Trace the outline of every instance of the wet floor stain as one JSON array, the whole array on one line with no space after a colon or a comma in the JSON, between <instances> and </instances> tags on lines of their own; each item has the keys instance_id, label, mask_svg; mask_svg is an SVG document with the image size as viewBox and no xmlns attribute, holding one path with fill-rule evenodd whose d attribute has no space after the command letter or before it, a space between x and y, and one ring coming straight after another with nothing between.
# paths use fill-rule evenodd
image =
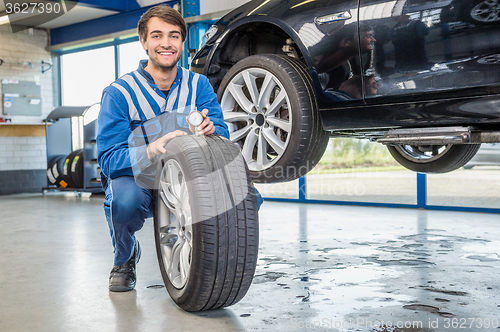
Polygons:
<instances>
[{"instance_id":1,"label":"wet floor stain","mask_svg":"<svg viewBox=\"0 0 500 332\"><path fill-rule=\"evenodd\" d=\"M253 284L259 284L269 282L273 282L286 275L288 275L286 273L269 271L263 274L255 275L253 280Z\"/></svg>"},{"instance_id":2,"label":"wet floor stain","mask_svg":"<svg viewBox=\"0 0 500 332\"><path fill-rule=\"evenodd\" d=\"M465 258L482 262L493 262L500 261L500 257L499 256L495 254L496 255L481 256L483 255L466 255Z\"/></svg>"},{"instance_id":3,"label":"wet floor stain","mask_svg":"<svg viewBox=\"0 0 500 332\"><path fill-rule=\"evenodd\" d=\"M361 257L363 258L370 262L376 263L381 265L382 266L392 266L396 265L407 266L414 266L431 265L435 265L435 263L429 261L423 260L400 259L394 260L384 260L380 259L377 257Z\"/></svg>"},{"instance_id":4,"label":"wet floor stain","mask_svg":"<svg viewBox=\"0 0 500 332\"><path fill-rule=\"evenodd\" d=\"M164 288L164 285L151 285L146 287L149 289L160 289Z\"/></svg>"},{"instance_id":5,"label":"wet floor stain","mask_svg":"<svg viewBox=\"0 0 500 332\"><path fill-rule=\"evenodd\" d=\"M450 302L450 300L441 298L435 298L434 300L438 302Z\"/></svg>"},{"instance_id":6,"label":"wet floor stain","mask_svg":"<svg viewBox=\"0 0 500 332\"><path fill-rule=\"evenodd\" d=\"M279 331L295 317L294 323L320 321L323 317L338 323L351 318L373 320L397 317L406 322L411 320L427 322L428 317L438 319L462 317L478 304L472 300L477 294L471 294L465 280L445 271L453 260L459 260L452 265L457 272L463 264L462 273L476 273L479 277L481 268L490 263L497 264L500 259L492 242L478 237L467 237L468 232L454 235L447 234L448 230L429 228L419 229L420 233L401 233L390 236L381 233L365 232L346 238L317 235L306 240L308 232L303 232L293 241L272 243L271 254L259 258L254 283L264 286L266 290L280 292L281 297L287 297L287 302L295 306L276 318L263 317L259 320L266 325L272 324ZM439 329L429 329L425 327L416 328L410 327L380 326L376 328L344 329L331 329L340 332L439 332ZM482 292L494 293L484 285Z\"/></svg>"},{"instance_id":7,"label":"wet floor stain","mask_svg":"<svg viewBox=\"0 0 500 332\"><path fill-rule=\"evenodd\" d=\"M423 287L424 290L434 292L446 294L450 295L461 296L467 296L468 294L467 292L450 290L442 289L438 289L431 287Z\"/></svg>"},{"instance_id":8,"label":"wet floor stain","mask_svg":"<svg viewBox=\"0 0 500 332\"><path fill-rule=\"evenodd\" d=\"M417 312L421 311L433 313L446 318L455 317L455 315L451 313L442 311L439 307L431 306L433 305L419 304L411 304L409 305L404 305L403 307L404 309L413 310Z\"/></svg>"}]
</instances>

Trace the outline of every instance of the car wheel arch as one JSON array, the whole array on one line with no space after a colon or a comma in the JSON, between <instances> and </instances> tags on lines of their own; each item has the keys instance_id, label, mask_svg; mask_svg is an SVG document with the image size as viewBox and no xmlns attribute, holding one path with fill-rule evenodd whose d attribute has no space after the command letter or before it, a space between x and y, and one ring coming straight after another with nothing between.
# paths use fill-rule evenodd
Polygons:
<instances>
[{"instance_id":1,"label":"car wheel arch","mask_svg":"<svg viewBox=\"0 0 500 332\"><path fill-rule=\"evenodd\" d=\"M285 22L275 18L269 17L260 18L257 22L254 17L242 19L232 25L222 38L217 41L218 45L211 55L210 66L217 66L217 68L213 73L207 72L206 74L213 86L216 93L220 84L228 70L239 61L249 56L261 54L287 54L281 49L286 43L286 39L290 38L297 47L299 58L309 69L312 65L308 51L295 31ZM241 40L243 35L258 36L258 42L253 45L248 45L248 52L235 52L234 45L243 44L246 46L248 44ZM265 45L274 45L274 50L270 47Z\"/></svg>"}]
</instances>

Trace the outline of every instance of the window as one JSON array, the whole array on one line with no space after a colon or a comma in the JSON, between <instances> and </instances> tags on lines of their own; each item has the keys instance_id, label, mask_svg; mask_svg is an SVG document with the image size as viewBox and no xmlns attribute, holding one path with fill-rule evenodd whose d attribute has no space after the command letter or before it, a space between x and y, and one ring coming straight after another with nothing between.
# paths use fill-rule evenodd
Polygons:
<instances>
[{"instance_id":1,"label":"window","mask_svg":"<svg viewBox=\"0 0 500 332\"><path fill-rule=\"evenodd\" d=\"M136 41L137 42L132 42L124 44L119 45L119 76L123 75L137 69L139 64L139 60L148 59L148 57L140 42Z\"/></svg>"},{"instance_id":2,"label":"window","mask_svg":"<svg viewBox=\"0 0 500 332\"><path fill-rule=\"evenodd\" d=\"M112 46L103 48L80 52L62 55L61 60L62 94L62 106L85 106L100 102L103 89L115 80L114 50Z\"/></svg>"}]
</instances>

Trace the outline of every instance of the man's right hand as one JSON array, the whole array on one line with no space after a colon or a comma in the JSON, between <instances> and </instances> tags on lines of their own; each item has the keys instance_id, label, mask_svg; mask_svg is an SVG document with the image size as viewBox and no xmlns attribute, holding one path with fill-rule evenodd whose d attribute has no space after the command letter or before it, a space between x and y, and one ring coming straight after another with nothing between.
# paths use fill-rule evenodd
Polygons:
<instances>
[{"instance_id":1,"label":"man's right hand","mask_svg":"<svg viewBox=\"0 0 500 332\"><path fill-rule=\"evenodd\" d=\"M148 158L150 161L154 159L155 156L159 154L166 153L165 144L171 139L176 137L181 136L187 135L187 133L183 131L179 130L175 130L175 131L169 133L149 144L147 148L147 152Z\"/></svg>"}]
</instances>

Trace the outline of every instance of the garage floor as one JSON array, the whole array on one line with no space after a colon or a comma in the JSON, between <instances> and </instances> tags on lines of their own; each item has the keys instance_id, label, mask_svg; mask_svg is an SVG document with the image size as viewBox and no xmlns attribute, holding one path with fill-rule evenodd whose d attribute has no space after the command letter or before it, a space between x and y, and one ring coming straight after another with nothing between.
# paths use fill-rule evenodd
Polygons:
<instances>
[{"instance_id":1,"label":"garage floor","mask_svg":"<svg viewBox=\"0 0 500 332\"><path fill-rule=\"evenodd\" d=\"M253 284L242 302L226 309L208 312L188 313L177 308L163 287L154 249L152 221L148 220L138 236L144 251L138 267L137 290L126 293L110 293L107 289L108 276L112 265L112 248L102 208L102 198L77 197L72 194L50 193L46 195L24 195L0 196L0 240L2 251L0 259L0 331L148 331L308 331L312 330L365 331L500 331L500 216L495 214L430 211L419 210L265 202L260 211L260 248L258 265Z\"/></svg>"}]
</instances>

